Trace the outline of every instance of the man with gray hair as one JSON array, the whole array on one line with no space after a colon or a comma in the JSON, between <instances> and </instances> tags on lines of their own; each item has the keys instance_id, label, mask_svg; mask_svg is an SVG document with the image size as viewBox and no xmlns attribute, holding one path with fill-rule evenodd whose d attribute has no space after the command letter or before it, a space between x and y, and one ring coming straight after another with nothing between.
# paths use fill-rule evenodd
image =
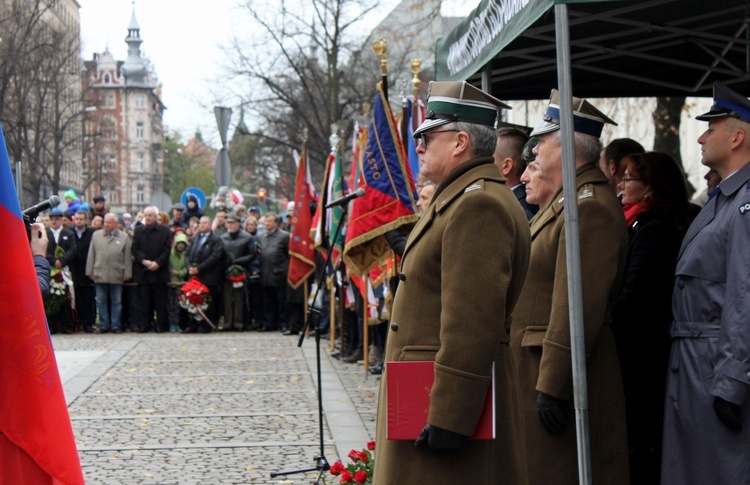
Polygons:
<instances>
[{"instance_id":1,"label":"man with gray hair","mask_svg":"<svg viewBox=\"0 0 750 485\"><path fill-rule=\"evenodd\" d=\"M528 276L514 313L511 328L511 346L519 380L519 394L527 454L528 484L578 483L578 462L574 419L565 224L563 185L563 161L558 91L554 89L544 120L531 134L540 138L533 151L541 173L540 177L554 193L552 200L531 221L531 257ZM617 296L626 261L628 237L622 208L608 184L608 179L597 166L601 150L599 138L605 123L616 124L586 100L573 97L573 129L575 133L575 166L580 230L583 314L587 367L592 483L628 484L628 458L623 385L611 322L611 309Z\"/></svg>"},{"instance_id":2,"label":"man with gray hair","mask_svg":"<svg viewBox=\"0 0 750 485\"><path fill-rule=\"evenodd\" d=\"M131 242L129 236L123 231L117 230L117 219L114 213L106 213L104 217L103 229L93 233L88 251L85 268L85 273L94 283L95 287L97 308L99 313L100 333L121 333L120 319L122 307L122 294L123 284L129 280L132 276Z\"/></svg>"},{"instance_id":3,"label":"man with gray hair","mask_svg":"<svg viewBox=\"0 0 750 485\"><path fill-rule=\"evenodd\" d=\"M138 325L139 333L147 332L152 328L151 321L155 311L156 315L155 332L160 333L168 330L167 311L166 305L167 295L167 284L170 278L168 265L171 248L171 233L168 227L156 222L159 209L154 206L144 208L144 223L136 226L133 237L132 248L132 254L134 259L133 278L138 285L137 296L139 304Z\"/></svg>"},{"instance_id":4,"label":"man with gray hair","mask_svg":"<svg viewBox=\"0 0 750 485\"><path fill-rule=\"evenodd\" d=\"M432 201L410 234L403 253L400 281L395 296L385 353L385 364L378 404L377 434L378 452L374 476L376 484L407 483L470 483L475 484L526 483L516 393L517 386L509 349L507 326L527 272L530 238L527 218L492 158L498 137L494 127L499 109L510 106L465 82L432 82L425 121L413 134L421 143L417 146L422 175L437 185ZM422 431L409 440L389 440L388 417L396 400L388 400L388 387L399 382L388 368L396 361L431 361L434 377ZM469 440L477 428L494 374L495 440ZM424 410L421 404L405 403L415 414Z\"/></svg>"}]
</instances>

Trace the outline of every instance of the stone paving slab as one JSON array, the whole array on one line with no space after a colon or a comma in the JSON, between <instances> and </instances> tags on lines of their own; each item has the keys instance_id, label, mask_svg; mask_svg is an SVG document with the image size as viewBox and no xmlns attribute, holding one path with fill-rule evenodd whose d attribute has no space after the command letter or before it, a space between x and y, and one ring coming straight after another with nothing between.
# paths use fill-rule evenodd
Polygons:
<instances>
[{"instance_id":1,"label":"stone paving slab","mask_svg":"<svg viewBox=\"0 0 750 485\"><path fill-rule=\"evenodd\" d=\"M121 415L172 415L235 413L274 413L282 412L287 413L312 410L317 410L317 397L314 390L308 389L297 392L261 393L197 393L183 394L177 393L160 395L146 394L84 394L68 407L71 417L96 416L109 417ZM273 394L284 394L277 397Z\"/></svg>"},{"instance_id":2,"label":"stone paving slab","mask_svg":"<svg viewBox=\"0 0 750 485\"><path fill-rule=\"evenodd\" d=\"M131 483L206 483L308 484L318 473L310 472L270 478L270 472L311 468L320 449L315 343L310 338L298 349L297 340L274 333L251 333L188 335L174 334L68 335L52 336L56 351L78 353L61 359L61 372L66 372L66 394L86 481L90 484ZM323 430L324 453L331 464L353 448L362 448L374 435L374 412L379 381L364 374L361 366L341 363L328 357L326 342L322 344L321 358L324 415ZM336 483L329 474L327 483Z\"/></svg>"}]
</instances>

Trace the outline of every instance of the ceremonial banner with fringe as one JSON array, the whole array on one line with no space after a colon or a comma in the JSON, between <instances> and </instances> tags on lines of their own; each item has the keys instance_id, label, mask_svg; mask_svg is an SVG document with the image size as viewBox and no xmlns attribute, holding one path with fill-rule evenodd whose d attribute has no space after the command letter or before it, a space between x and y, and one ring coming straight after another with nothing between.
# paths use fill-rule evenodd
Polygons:
<instances>
[{"instance_id":1,"label":"ceremonial banner with fringe","mask_svg":"<svg viewBox=\"0 0 750 485\"><path fill-rule=\"evenodd\" d=\"M350 270L362 275L386 257L390 249L384 235L388 231L416 221L416 196L414 180L410 169L406 163L405 150L395 127L395 121L389 105L383 94L382 87L378 83L367 143L362 158L360 172L359 187L366 187L366 194L353 202L348 225L344 255L344 259Z\"/></svg>"},{"instance_id":2,"label":"ceremonial banner with fringe","mask_svg":"<svg viewBox=\"0 0 750 485\"><path fill-rule=\"evenodd\" d=\"M0 218L3 222L4 232L0 242L0 253L4 256L3 273L0 284L0 411L0 483L19 485L56 484L79 485L84 481L62 385L48 331L42 297L12 176L4 138L0 126Z\"/></svg>"},{"instance_id":3,"label":"ceremonial banner with fringe","mask_svg":"<svg viewBox=\"0 0 750 485\"><path fill-rule=\"evenodd\" d=\"M297 171L295 187L294 206L292 217L292 226L289 245L290 261L288 276L288 281L292 288L296 289L315 271L315 254L314 241L310 235L312 224L312 216L310 212L310 203L318 200L312 180L307 159L307 152L306 147L300 156Z\"/></svg>"}]
</instances>

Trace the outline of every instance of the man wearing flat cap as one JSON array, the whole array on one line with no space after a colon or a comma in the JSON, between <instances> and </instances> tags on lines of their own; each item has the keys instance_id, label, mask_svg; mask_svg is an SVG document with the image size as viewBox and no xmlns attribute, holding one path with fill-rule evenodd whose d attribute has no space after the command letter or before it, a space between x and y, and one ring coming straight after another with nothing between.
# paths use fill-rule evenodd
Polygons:
<instances>
[{"instance_id":1,"label":"man wearing flat cap","mask_svg":"<svg viewBox=\"0 0 750 485\"><path fill-rule=\"evenodd\" d=\"M530 240L527 217L493 159L497 138L495 126L498 108L510 108L501 101L464 82L432 82L430 86L426 120L414 133L423 176L438 185L432 200L410 234L403 255L400 282L395 295L378 406L377 435L378 451L374 476L375 484L418 483L524 484L523 448L518 426L520 417L515 393L516 383L510 354L508 324L527 271ZM434 363L434 382L430 388L428 410L419 405L421 432L411 440L388 440L388 402L394 403L396 396L388 396L389 364L395 361L426 361ZM475 432L490 386L494 366L495 384L495 440L467 440Z\"/></svg>"},{"instance_id":2,"label":"man wearing flat cap","mask_svg":"<svg viewBox=\"0 0 750 485\"><path fill-rule=\"evenodd\" d=\"M698 139L702 154L701 163L716 171L723 179L686 233L678 257L672 303L673 322L671 328L672 345L667 380L662 467L662 484L750 484L750 290L748 283L750 276L750 142L750 100L718 82L714 86L714 103L710 111L695 118L708 123L708 128Z\"/></svg>"},{"instance_id":3,"label":"man wearing flat cap","mask_svg":"<svg viewBox=\"0 0 750 485\"><path fill-rule=\"evenodd\" d=\"M511 335L511 348L518 373L520 403L527 454L529 484L578 484L578 470L571 359L567 268L562 166L563 162L558 92L554 89L544 120L530 135L540 137L533 151L541 173L540 177L554 192L552 199L531 221L531 256L528 276L513 316ZM575 164L579 218L583 314L587 368L592 482L598 484L629 484L627 443L623 385L611 322L611 308L617 296L626 261L628 237L622 209L605 176L598 167L601 149L600 136L605 123L616 124L586 100L573 98L573 118L575 137Z\"/></svg>"}]
</instances>

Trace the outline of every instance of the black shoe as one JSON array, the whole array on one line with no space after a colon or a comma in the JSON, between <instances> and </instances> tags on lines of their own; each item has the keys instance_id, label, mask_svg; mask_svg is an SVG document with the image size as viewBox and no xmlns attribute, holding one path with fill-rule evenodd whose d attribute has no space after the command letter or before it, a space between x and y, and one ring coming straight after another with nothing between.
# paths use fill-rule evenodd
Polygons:
<instances>
[{"instance_id":1,"label":"black shoe","mask_svg":"<svg viewBox=\"0 0 750 485\"><path fill-rule=\"evenodd\" d=\"M109 333L109 329L100 329L98 333L100 334L104 334Z\"/></svg>"},{"instance_id":2,"label":"black shoe","mask_svg":"<svg viewBox=\"0 0 750 485\"><path fill-rule=\"evenodd\" d=\"M112 330L112 333L115 334L121 334L122 332L122 330L118 328L119 329L116 329Z\"/></svg>"},{"instance_id":3,"label":"black shoe","mask_svg":"<svg viewBox=\"0 0 750 485\"><path fill-rule=\"evenodd\" d=\"M94 328L90 326L86 326L88 327L84 327L84 329L83 329L85 333L94 333Z\"/></svg>"},{"instance_id":4,"label":"black shoe","mask_svg":"<svg viewBox=\"0 0 750 485\"><path fill-rule=\"evenodd\" d=\"M187 334L193 333L197 333L197 330L194 328L190 327L182 330L182 333Z\"/></svg>"},{"instance_id":5,"label":"black shoe","mask_svg":"<svg viewBox=\"0 0 750 485\"><path fill-rule=\"evenodd\" d=\"M373 374L374 375L381 375L383 370L383 365L382 363L379 363L375 364L369 368L369 373Z\"/></svg>"},{"instance_id":6,"label":"black shoe","mask_svg":"<svg viewBox=\"0 0 750 485\"><path fill-rule=\"evenodd\" d=\"M139 333L147 333L151 331L151 328L148 327L142 328L139 327L137 331Z\"/></svg>"},{"instance_id":7,"label":"black shoe","mask_svg":"<svg viewBox=\"0 0 750 485\"><path fill-rule=\"evenodd\" d=\"M275 331L273 330L275 329L262 327L256 330L259 332L268 332Z\"/></svg>"},{"instance_id":8,"label":"black shoe","mask_svg":"<svg viewBox=\"0 0 750 485\"><path fill-rule=\"evenodd\" d=\"M342 362L349 363L355 363L361 360L363 360L363 354L361 350L359 350L347 356L342 359Z\"/></svg>"},{"instance_id":9,"label":"black shoe","mask_svg":"<svg viewBox=\"0 0 750 485\"><path fill-rule=\"evenodd\" d=\"M335 350L331 352L330 352L329 356L336 359L340 360L341 359L341 355L339 350Z\"/></svg>"},{"instance_id":10,"label":"black shoe","mask_svg":"<svg viewBox=\"0 0 750 485\"><path fill-rule=\"evenodd\" d=\"M282 335L286 336L299 335L299 331L289 329L285 329L287 330L281 331Z\"/></svg>"}]
</instances>

